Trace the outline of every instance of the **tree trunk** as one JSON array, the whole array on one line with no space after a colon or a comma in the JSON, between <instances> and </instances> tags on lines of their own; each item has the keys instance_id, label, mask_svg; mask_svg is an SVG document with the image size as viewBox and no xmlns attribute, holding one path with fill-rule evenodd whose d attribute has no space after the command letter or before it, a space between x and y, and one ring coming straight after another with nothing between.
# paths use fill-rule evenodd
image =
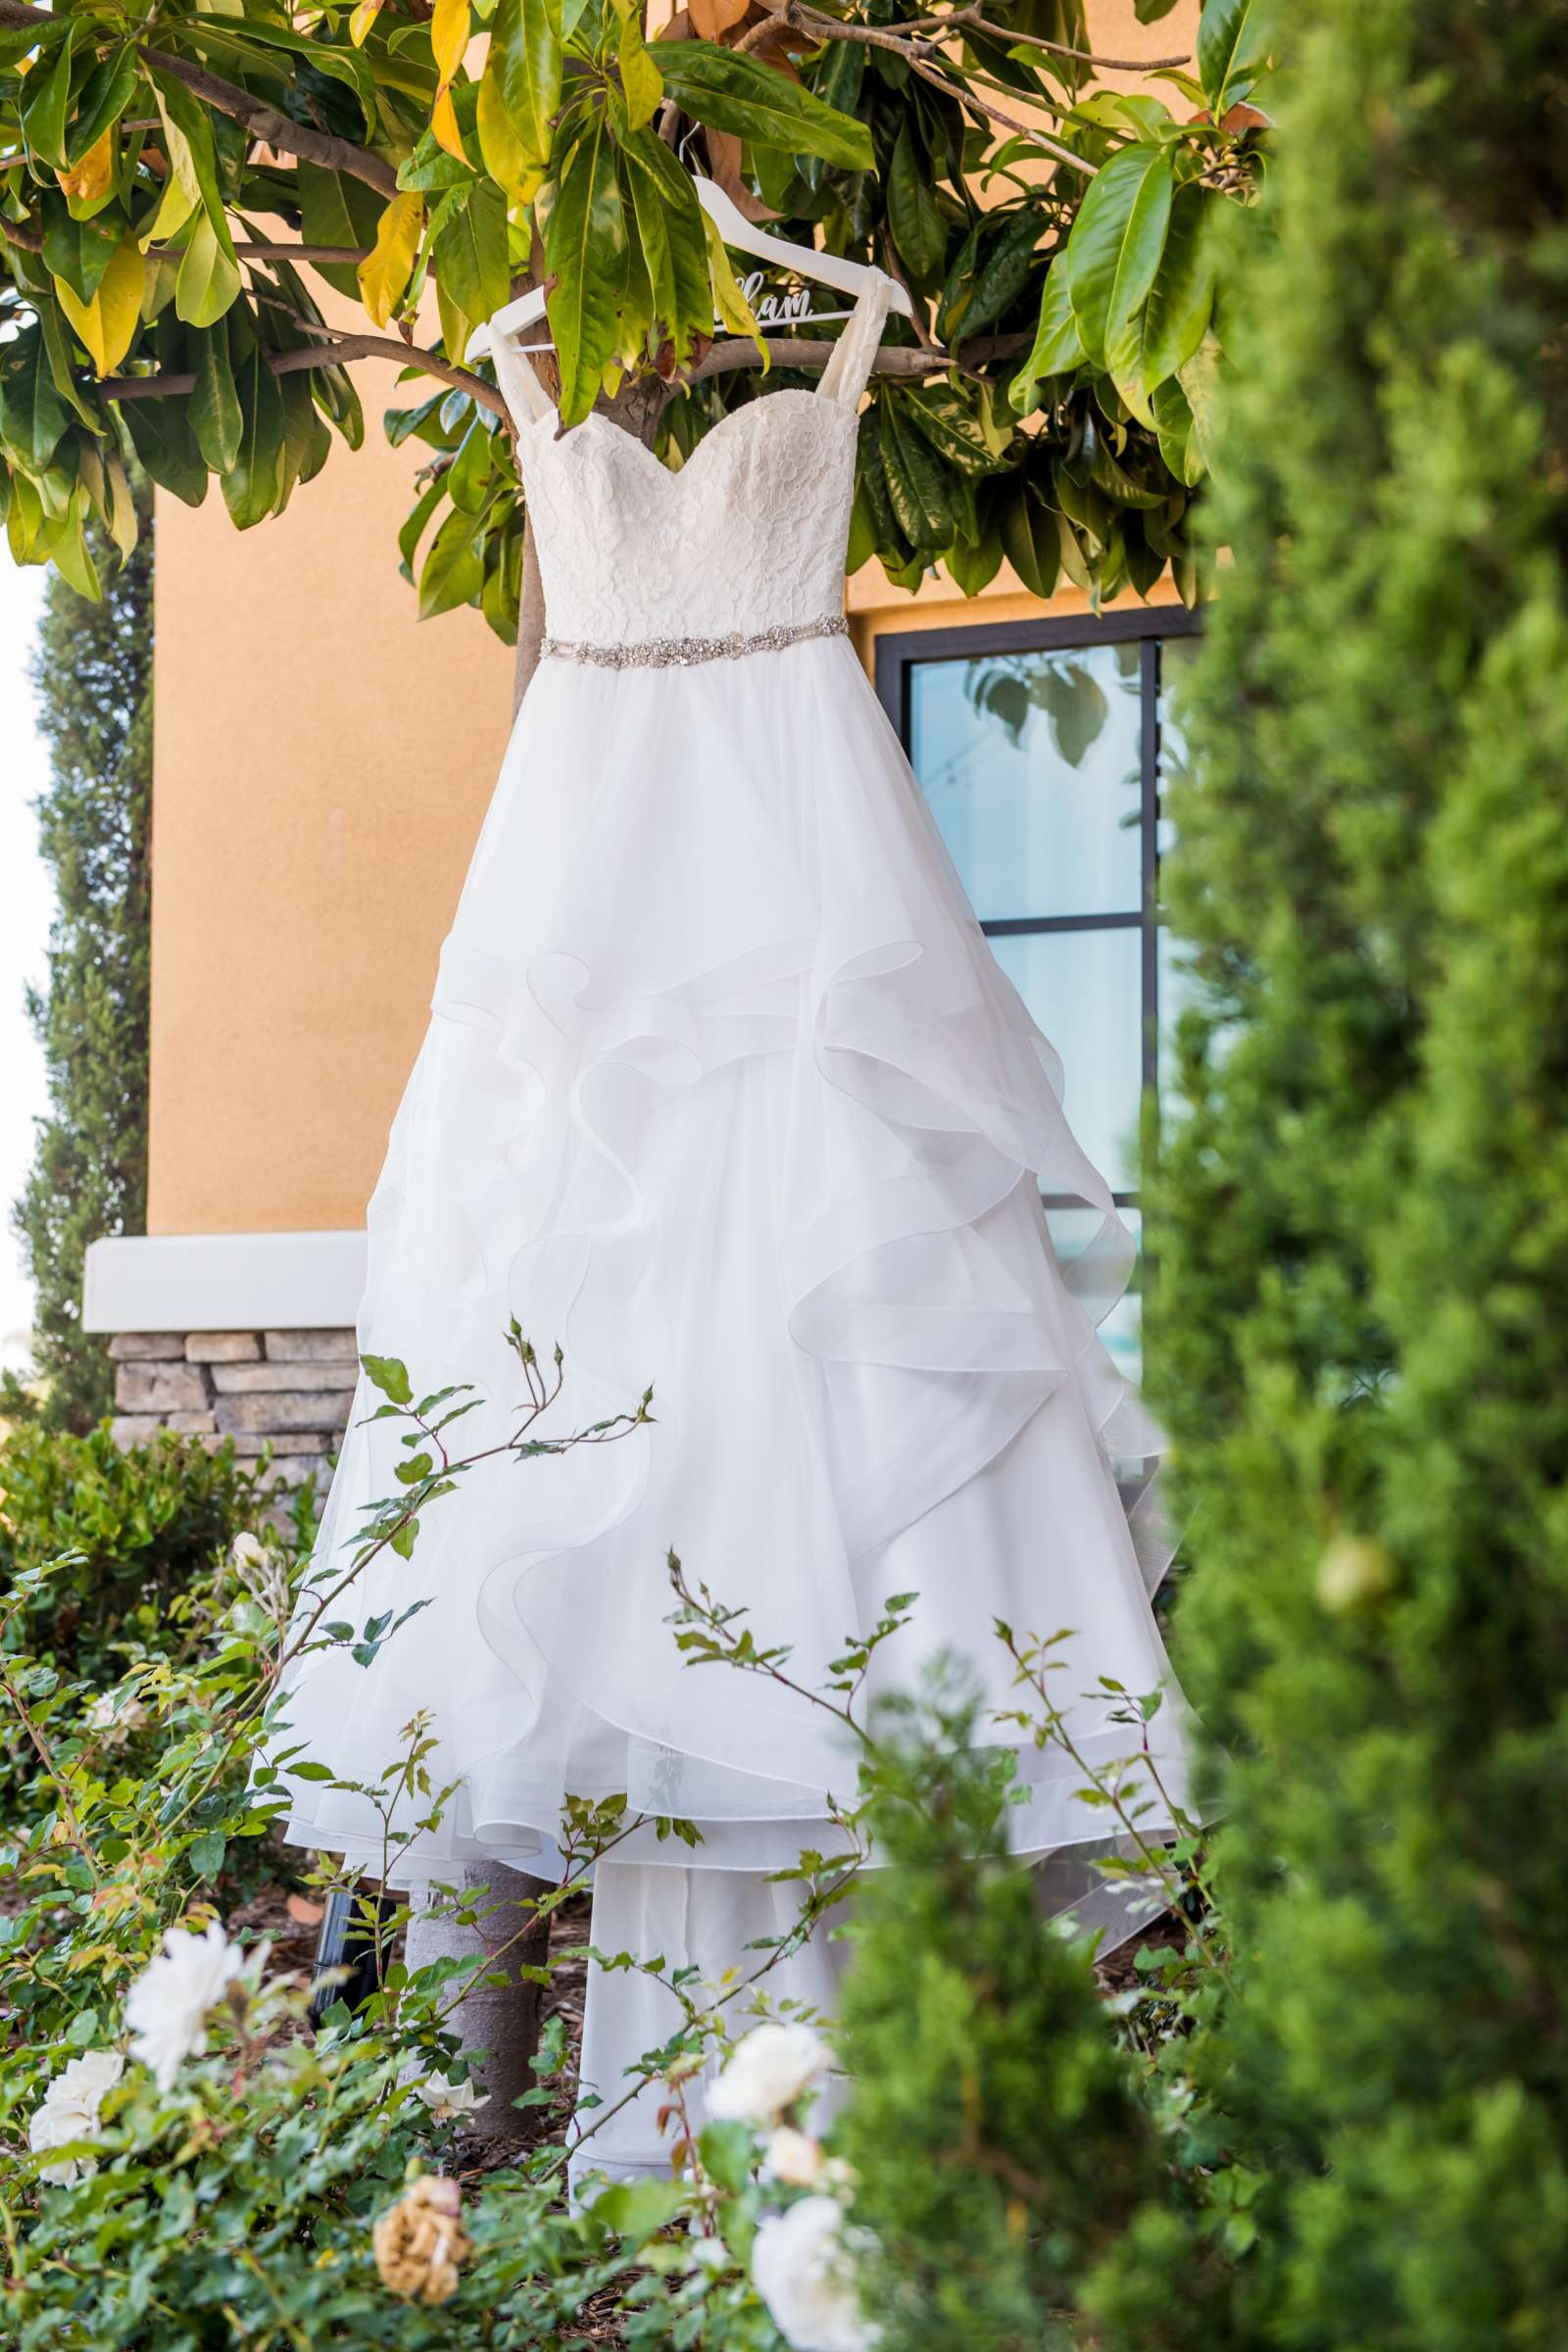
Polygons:
<instances>
[{"instance_id":1,"label":"tree trunk","mask_svg":"<svg viewBox=\"0 0 1568 2352\"><path fill-rule=\"evenodd\" d=\"M416 1908L406 1932L406 1962L411 1971L448 1957L465 1959L505 1949L493 1972L506 1980L488 1984L481 1977L456 2006L450 2020L466 2055L486 2054L470 2068L490 2103L468 2118L469 2129L490 2141L511 2137L521 2126L514 2101L537 2082L529 2064L537 2044L541 1987L517 1979L518 1964L542 1966L548 1957L549 1924L529 1909L530 1898L551 1892L551 1885L496 1864L479 1864L454 1870L450 1881L464 1904L481 1914L471 1925L456 1918L433 1916L431 1906ZM439 1897L435 1908L450 1913L454 1905Z\"/></svg>"}]
</instances>

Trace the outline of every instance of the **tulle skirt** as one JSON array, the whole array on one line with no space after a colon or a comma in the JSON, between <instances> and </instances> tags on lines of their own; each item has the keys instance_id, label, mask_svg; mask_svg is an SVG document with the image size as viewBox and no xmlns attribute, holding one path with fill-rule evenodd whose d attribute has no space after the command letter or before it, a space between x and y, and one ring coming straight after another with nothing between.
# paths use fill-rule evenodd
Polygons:
<instances>
[{"instance_id":1,"label":"tulle skirt","mask_svg":"<svg viewBox=\"0 0 1568 2352\"><path fill-rule=\"evenodd\" d=\"M847 643L830 639L688 668L606 669L547 661L527 692L438 973L429 1029L397 1116L373 1205L361 1348L404 1360L417 1395L470 1382L481 1400L451 1432L471 1452L515 1431L522 1381L505 1336L514 1317L546 1362L563 1348L563 1393L531 1436L560 1439L652 1397L652 1422L616 1442L482 1464L427 1511L411 1559L383 1553L328 1613L354 1625L423 1602L366 1668L341 1644L306 1658L292 1680L289 1737L340 1780L369 1782L395 1759L416 1714L429 1721L431 1783L456 1788L438 1827L414 1834L416 1804L393 1813L393 1880L416 1881L484 1855L545 1875L557 1866L564 1798L621 1796L648 1824L617 1851L615 1867L765 1873L821 1841L832 1798L853 1793L854 1759L833 1717L769 1676L685 1662L672 1634L667 1550L811 1690L895 1593L916 1593L908 1624L876 1653L871 1688L909 1688L939 1651L964 1659L988 1713L1017 1702L993 1619L1062 1642L1052 1687L1083 1760L1108 1765L1133 1741L1100 1677L1141 1693L1170 1681L1149 1595L1164 1562L1155 1532L1129 1525L1112 1460L1148 1460L1157 1442L1096 1334L1129 1278L1132 1244L1063 1115L1059 1063L988 951L897 740ZM361 1393L311 1573L317 1592L344 1569L365 1506L396 1491L403 1430ZM1044 1855L1103 1838L1106 1818L1081 1801L1082 1766L1052 1742L1020 1754L1019 1843ZM288 1835L383 1869L387 1827L370 1798L301 1780ZM1060 1263L1046 1233L1041 1192L1096 1211L1091 1245ZM1152 1727L1161 1778L1183 1794L1182 1714L1174 1693ZM657 1832L672 1816L698 1824L700 1849Z\"/></svg>"}]
</instances>

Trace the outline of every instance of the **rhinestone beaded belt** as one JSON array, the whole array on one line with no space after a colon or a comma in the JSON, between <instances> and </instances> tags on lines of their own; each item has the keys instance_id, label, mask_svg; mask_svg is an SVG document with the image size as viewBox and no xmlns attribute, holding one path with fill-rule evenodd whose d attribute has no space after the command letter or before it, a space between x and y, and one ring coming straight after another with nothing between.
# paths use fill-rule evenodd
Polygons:
<instances>
[{"instance_id":1,"label":"rhinestone beaded belt","mask_svg":"<svg viewBox=\"0 0 1568 2352\"><path fill-rule=\"evenodd\" d=\"M721 637L681 637L658 638L632 644L598 645L544 637L542 656L614 669L676 666L741 658L755 653L779 651L808 640L848 635L848 622L841 614L798 624L779 624L756 633L735 632Z\"/></svg>"}]
</instances>

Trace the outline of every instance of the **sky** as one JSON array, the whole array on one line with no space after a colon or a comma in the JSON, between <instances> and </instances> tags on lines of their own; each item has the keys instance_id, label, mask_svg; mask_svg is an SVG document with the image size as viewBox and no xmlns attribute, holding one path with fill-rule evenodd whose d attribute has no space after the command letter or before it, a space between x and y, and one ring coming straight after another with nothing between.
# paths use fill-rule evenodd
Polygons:
<instances>
[{"instance_id":1,"label":"sky","mask_svg":"<svg viewBox=\"0 0 1568 2352\"><path fill-rule=\"evenodd\" d=\"M26 673L40 617L45 574L40 567L17 567L0 542L0 1364L24 1369L27 1359L32 1297L10 1221L10 1208L23 1185L32 1154L34 1118L45 1108L43 1063L24 1008L24 985L43 981L47 937L53 902L50 877L37 853L36 821L30 806L46 784L46 757L35 731L33 696Z\"/></svg>"}]
</instances>

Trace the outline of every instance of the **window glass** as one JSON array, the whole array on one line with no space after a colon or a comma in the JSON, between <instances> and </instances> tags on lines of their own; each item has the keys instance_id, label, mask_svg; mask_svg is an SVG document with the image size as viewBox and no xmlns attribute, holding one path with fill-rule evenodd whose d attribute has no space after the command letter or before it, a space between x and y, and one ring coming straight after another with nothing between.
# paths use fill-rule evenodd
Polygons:
<instances>
[{"instance_id":1,"label":"window glass","mask_svg":"<svg viewBox=\"0 0 1568 2352\"><path fill-rule=\"evenodd\" d=\"M910 760L981 921L1138 910L1141 904L1140 646L1127 642L914 663L909 676Z\"/></svg>"},{"instance_id":2,"label":"window glass","mask_svg":"<svg viewBox=\"0 0 1568 2352\"><path fill-rule=\"evenodd\" d=\"M990 943L1000 964L1018 990L1036 1023L1060 1055L1064 1071L1063 1105L1076 1138L1115 1191L1134 1190L1137 1180L1137 1135L1142 1075L1142 931L1136 926L994 936Z\"/></svg>"},{"instance_id":3,"label":"window glass","mask_svg":"<svg viewBox=\"0 0 1568 2352\"><path fill-rule=\"evenodd\" d=\"M1174 632L1151 650L1140 640L912 661L906 674L911 762L999 962L1063 1061L1065 1109L1079 1142L1123 1201L1122 1214L1141 1244L1137 1143L1142 1088L1150 1071L1145 1025L1152 1002L1164 1037L1195 985L1144 897L1145 864L1169 846L1168 822L1144 790L1145 713L1154 720L1159 749L1157 788L1184 776L1188 755L1179 720L1181 675L1197 650L1195 639ZM1127 1294L1102 1330L1118 1367L1133 1381L1141 1376L1141 1262ZM1064 1265L1087 1247L1099 1222L1096 1212L1047 1202L1047 1223Z\"/></svg>"}]
</instances>

